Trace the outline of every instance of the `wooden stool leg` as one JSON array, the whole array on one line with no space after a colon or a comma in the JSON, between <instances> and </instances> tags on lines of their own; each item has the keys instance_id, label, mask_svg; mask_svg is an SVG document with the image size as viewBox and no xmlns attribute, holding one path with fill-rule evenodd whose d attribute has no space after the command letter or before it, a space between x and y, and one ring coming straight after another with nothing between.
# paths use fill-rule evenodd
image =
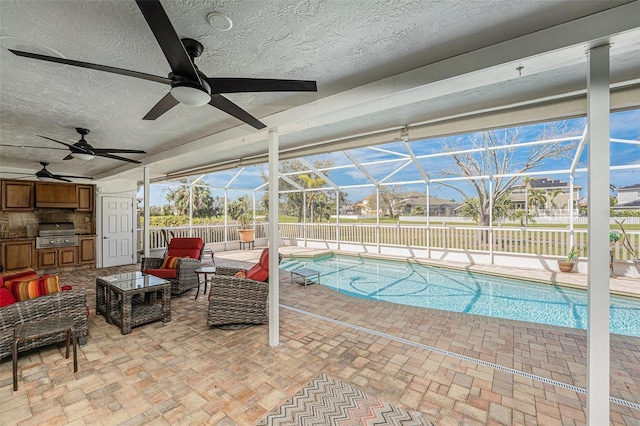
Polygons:
<instances>
[{"instance_id":1,"label":"wooden stool leg","mask_svg":"<svg viewBox=\"0 0 640 426\"><path fill-rule=\"evenodd\" d=\"M78 370L77 351L77 341L75 327L71 327L71 331L73 340L73 352L74 368L74 372L75 374Z\"/></svg>"},{"instance_id":2,"label":"wooden stool leg","mask_svg":"<svg viewBox=\"0 0 640 426\"><path fill-rule=\"evenodd\" d=\"M12 352L13 372L13 390L16 391L18 390L17 377L18 371L17 373L18 350L17 352L18 340L15 336L15 329L14 331L14 335Z\"/></svg>"},{"instance_id":3,"label":"wooden stool leg","mask_svg":"<svg viewBox=\"0 0 640 426\"><path fill-rule=\"evenodd\" d=\"M70 338L71 328L70 328L66 330L66 338L65 355L65 359L68 359L69 357L69 350Z\"/></svg>"}]
</instances>

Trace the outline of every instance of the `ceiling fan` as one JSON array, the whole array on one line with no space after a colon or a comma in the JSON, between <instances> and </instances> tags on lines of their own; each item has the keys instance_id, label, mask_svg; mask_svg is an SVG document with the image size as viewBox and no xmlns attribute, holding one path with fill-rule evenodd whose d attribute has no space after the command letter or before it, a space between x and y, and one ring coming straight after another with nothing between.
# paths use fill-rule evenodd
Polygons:
<instances>
[{"instance_id":1,"label":"ceiling fan","mask_svg":"<svg viewBox=\"0 0 640 426\"><path fill-rule=\"evenodd\" d=\"M90 133L90 129L80 128L76 128L76 130L81 136L80 140L74 144L70 144L53 139L45 136L36 135L45 139L50 140L68 147L71 153L64 158L64 160L69 160L75 158L83 160L91 160L96 156L134 163L141 164L141 161L134 160L112 154L120 153L146 154L146 152L141 150L122 149L100 148L95 148L85 140L84 136ZM57 148L46 148L49 149L59 149Z\"/></svg>"},{"instance_id":2,"label":"ceiling fan","mask_svg":"<svg viewBox=\"0 0 640 426\"><path fill-rule=\"evenodd\" d=\"M124 69L9 49L13 53L19 56L91 69L108 72L170 85L171 89L142 119L147 120L155 120L179 103L192 106L200 106L208 104L258 129L266 128L264 124L234 103L220 94L225 93L256 92L288 92L292 91L311 92L317 91L316 81L246 78L209 78L195 67L194 59L203 52L203 45L195 40L187 38L180 40L159 0L135 0L138 6L160 46L170 65L171 71L166 78Z\"/></svg>"},{"instance_id":3,"label":"ceiling fan","mask_svg":"<svg viewBox=\"0 0 640 426\"><path fill-rule=\"evenodd\" d=\"M47 162L39 162L44 167L39 171L34 174L40 181L59 181L70 182L72 181L66 178L83 179L93 179L92 177L88 177L68 175L61 175L55 174L45 168L49 163ZM23 173L6 172L2 172L9 174L21 174ZM30 177L34 175L26 175L22 177Z\"/></svg>"}]
</instances>

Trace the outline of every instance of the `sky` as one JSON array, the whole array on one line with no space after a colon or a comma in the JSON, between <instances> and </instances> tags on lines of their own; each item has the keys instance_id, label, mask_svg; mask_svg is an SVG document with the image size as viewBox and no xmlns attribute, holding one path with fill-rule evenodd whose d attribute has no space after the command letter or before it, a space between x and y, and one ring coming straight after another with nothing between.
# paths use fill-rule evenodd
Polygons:
<instances>
[{"instance_id":1,"label":"sky","mask_svg":"<svg viewBox=\"0 0 640 426\"><path fill-rule=\"evenodd\" d=\"M422 180L421 174L416 166L412 163L404 146L399 141L373 147L353 149L348 152L377 180L391 183ZM451 156L419 157L442 152L443 145L464 149L482 147L482 132L409 142L409 146L423 170L432 179L446 178L453 169L453 160ZM518 144L541 140L545 130L555 136L559 135L581 137L587 118L577 118L559 122L524 126L493 131L499 141L516 135ZM329 172L328 177L339 186L369 184L369 180L351 161L343 152L333 152L319 157L332 159L337 169ZM640 109L611 114L611 138L640 141ZM267 165L246 167L232 184L232 188L244 188L240 190L230 189L228 195L231 201L244 194L252 194L251 190L262 185ZM565 170L570 168L575 152L575 148L562 157L547 158L528 172L533 177L546 177L568 182L570 176L566 173L560 174L545 173L555 170ZM611 142L611 166L640 165L640 144ZM610 171L610 183L618 187L640 183L640 166L630 169ZM214 187L223 188L237 175L240 169L233 169L208 175L200 181ZM430 190L431 196L460 201L465 198L460 192L438 183L432 182ZM170 187L166 185L154 184L151 190L151 205L166 205L166 195ZM358 201L374 192L374 187L360 188L344 188L350 202ZM510 172L517 172L517 166L528 158L530 147L525 146L514 150ZM580 197L587 197L587 173L575 173L574 184L581 186ZM475 194L471 186L463 181L449 182L470 196ZM425 183L401 185L408 191L425 191ZM588 145L580 157L578 169L587 167ZM224 197L224 189L211 189L212 196ZM484 153L470 153L478 160ZM565 145L576 144L576 140L561 142ZM142 189L137 196L142 199ZM312 164L315 157L309 157Z\"/></svg>"}]
</instances>

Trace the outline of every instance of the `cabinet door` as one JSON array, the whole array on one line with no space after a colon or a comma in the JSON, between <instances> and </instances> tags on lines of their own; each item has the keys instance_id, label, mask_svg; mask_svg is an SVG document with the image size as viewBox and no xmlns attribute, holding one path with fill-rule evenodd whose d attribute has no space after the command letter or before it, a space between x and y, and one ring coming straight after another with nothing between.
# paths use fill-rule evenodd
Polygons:
<instances>
[{"instance_id":1,"label":"cabinet door","mask_svg":"<svg viewBox=\"0 0 640 426\"><path fill-rule=\"evenodd\" d=\"M67 247L63 248L58 248L58 266L62 267L65 266L72 266L77 264L78 252L78 247Z\"/></svg>"},{"instance_id":2,"label":"cabinet door","mask_svg":"<svg viewBox=\"0 0 640 426\"><path fill-rule=\"evenodd\" d=\"M96 259L96 239L95 235L90 237L79 237L79 263L82 264L94 263Z\"/></svg>"},{"instance_id":3,"label":"cabinet door","mask_svg":"<svg viewBox=\"0 0 640 426\"><path fill-rule=\"evenodd\" d=\"M31 239L32 240L4 241L0 244L1 250L2 264L5 270L10 270L31 267L32 269L35 265L35 240Z\"/></svg>"},{"instance_id":4,"label":"cabinet door","mask_svg":"<svg viewBox=\"0 0 640 426\"><path fill-rule=\"evenodd\" d=\"M76 185L72 184L58 183L53 183L35 182L35 207L66 208L77 208L78 204L77 200Z\"/></svg>"},{"instance_id":5,"label":"cabinet door","mask_svg":"<svg viewBox=\"0 0 640 426\"><path fill-rule=\"evenodd\" d=\"M56 268L58 265L58 249L41 249L37 251L37 269L43 269Z\"/></svg>"},{"instance_id":6,"label":"cabinet door","mask_svg":"<svg viewBox=\"0 0 640 426\"><path fill-rule=\"evenodd\" d=\"M34 211L34 182L20 181L2 180L1 185L2 198L1 207L3 211Z\"/></svg>"},{"instance_id":7,"label":"cabinet door","mask_svg":"<svg viewBox=\"0 0 640 426\"><path fill-rule=\"evenodd\" d=\"M94 212L94 185L76 185L77 199L78 205L76 210L84 212Z\"/></svg>"}]
</instances>

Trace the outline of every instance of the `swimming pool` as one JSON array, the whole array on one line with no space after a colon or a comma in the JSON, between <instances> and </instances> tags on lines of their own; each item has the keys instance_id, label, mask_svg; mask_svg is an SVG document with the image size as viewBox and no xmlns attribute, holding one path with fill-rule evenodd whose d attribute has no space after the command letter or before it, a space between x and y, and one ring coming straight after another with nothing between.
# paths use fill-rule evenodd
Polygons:
<instances>
[{"instance_id":1,"label":"swimming pool","mask_svg":"<svg viewBox=\"0 0 640 426\"><path fill-rule=\"evenodd\" d=\"M351 296L429 308L583 329L587 327L587 294L584 290L568 288L556 285L546 285L483 274L448 269L412 263L338 255L316 258L289 258L282 261L281 268L288 271L306 267L320 272L320 284ZM611 333L640 336L640 300L611 295Z\"/></svg>"}]
</instances>

